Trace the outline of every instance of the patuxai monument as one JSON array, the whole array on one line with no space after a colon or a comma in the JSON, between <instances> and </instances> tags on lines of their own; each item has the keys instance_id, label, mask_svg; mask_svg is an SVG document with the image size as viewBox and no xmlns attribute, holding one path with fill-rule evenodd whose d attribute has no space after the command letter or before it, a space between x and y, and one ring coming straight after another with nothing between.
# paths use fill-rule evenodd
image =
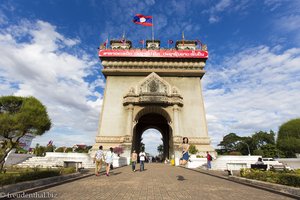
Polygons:
<instances>
[{"instance_id":1,"label":"patuxai monument","mask_svg":"<svg viewBox=\"0 0 300 200\"><path fill-rule=\"evenodd\" d=\"M133 150L139 151L141 143L141 138L144 131L150 128L157 129L162 135L165 158L174 158L178 159L181 155L181 151L180 147L183 137L189 137L189 144L194 144L200 153L208 152L214 152L208 133L202 90L201 80L205 73L204 68L208 57L208 53L206 45L198 45L196 40L184 40L176 41L175 48L161 49L159 40L146 40L146 48L133 48L132 42L123 38L122 40L110 40L110 49L103 45L100 47L99 56L103 67L102 72L106 79L106 83L97 136L93 149L95 150L102 144L105 150L110 147L121 146L125 149L123 156L128 157Z\"/></svg>"}]
</instances>

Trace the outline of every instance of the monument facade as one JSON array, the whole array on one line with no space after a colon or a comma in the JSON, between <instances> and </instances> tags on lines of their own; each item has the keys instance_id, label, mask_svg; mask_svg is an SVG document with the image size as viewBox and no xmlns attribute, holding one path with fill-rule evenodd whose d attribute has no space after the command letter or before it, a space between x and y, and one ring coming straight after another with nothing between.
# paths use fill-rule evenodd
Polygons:
<instances>
[{"instance_id":1,"label":"monument facade","mask_svg":"<svg viewBox=\"0 0 300 200\"><path fill-rule=\"evenodd\" d=\"M213 151L208 134L202 91L201 79L205 73L204 69L208 55L206 45L202 45L202 49L198 49L196 41L177 41L174 49L161 49L159 40L146 41L146 48L143 49L133 48L131 41L125 40L110 40L110 48L100 47L99 56L103 67L102 72L106 79L106 83L98 131L93 149L94 150L98 149L99 145L103 145L105 150L111 147L122 146L124 149L124 156L129 157L131 152L135 150L139 152L143 132L151 127L161 132L163 138L164 152L164 157L170 159L174 156L178 159L181 155L181 151L180 147L183 137L189 137L189 144L194 144L200 152Z\"/></svg>"}]
</instances>

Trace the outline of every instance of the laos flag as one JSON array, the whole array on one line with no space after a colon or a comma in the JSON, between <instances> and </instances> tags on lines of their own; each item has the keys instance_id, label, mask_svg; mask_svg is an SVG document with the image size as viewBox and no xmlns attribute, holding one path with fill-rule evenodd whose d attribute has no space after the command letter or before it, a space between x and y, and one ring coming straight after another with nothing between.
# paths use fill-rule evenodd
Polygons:
<instances>
[{"instance_id":1,"label":"laos flag","mask_svg":"<svg viewBox=\"0 0 300 200\"><path fill-rule=\"evenodd\" d=\"M135 24L139 24L145 26L153 26L152 21L152 16L145 16L140 14L136 14L133 19L133 21Z\"/></svg>"}]
</instances>

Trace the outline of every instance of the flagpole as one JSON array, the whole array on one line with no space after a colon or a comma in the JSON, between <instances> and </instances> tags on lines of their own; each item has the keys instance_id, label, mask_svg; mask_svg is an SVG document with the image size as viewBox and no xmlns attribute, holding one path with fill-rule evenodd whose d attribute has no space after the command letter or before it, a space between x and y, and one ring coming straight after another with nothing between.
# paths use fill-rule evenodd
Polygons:
<instances>
[{"instance_id":1,"label":"flagpole","mask_svg":"<svg viewBox=\"0 0 300 200\"><path fill-rule=\"evenodd\" d=\"M154 42L154 17L152 15L152 42Z\"/></svg>"}]
</instances>

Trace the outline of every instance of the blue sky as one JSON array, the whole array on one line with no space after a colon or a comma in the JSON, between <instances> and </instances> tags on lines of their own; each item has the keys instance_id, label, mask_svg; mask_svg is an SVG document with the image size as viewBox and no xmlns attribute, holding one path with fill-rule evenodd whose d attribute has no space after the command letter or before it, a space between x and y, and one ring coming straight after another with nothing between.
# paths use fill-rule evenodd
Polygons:
<instances>
[{"instance_id":1,"label":"blue sky","mask_svg":"<svg viewBox=\"0 0 300 200\"><path fill-rule=\"evenodd\" d=\"M101 67L97 55L97 47L108 38L120 38L124 32L136 47L139 40L151 38L151 28L132 24L132 17L138 13L154 16L155 38L161 40L163 46L167 46L167 39L179 40L183 30L187 39L198 39L207 44L210 55L206 67L207 72L202 81L209 133L214 147L219 143L222 137L230 132L235 132L241 135L250 135L259 130L277 130L280 124L290 119L299 117L300 109L300 47L300 2L295 0L197 0L170 0L166 1L150 0L146 1L72 0L25 1L21 0L8 1L2 0L0 7L0 95L32 95L38 98L47 106L54 125L51 131L35 139L34 143L46 144L51 138L57 146L79 143L93 144L97 129L99 115L101 108L105 81L101 73ZM160 134L149 134L149 141L160 140Z\"/></svg>"}]
</instances>

